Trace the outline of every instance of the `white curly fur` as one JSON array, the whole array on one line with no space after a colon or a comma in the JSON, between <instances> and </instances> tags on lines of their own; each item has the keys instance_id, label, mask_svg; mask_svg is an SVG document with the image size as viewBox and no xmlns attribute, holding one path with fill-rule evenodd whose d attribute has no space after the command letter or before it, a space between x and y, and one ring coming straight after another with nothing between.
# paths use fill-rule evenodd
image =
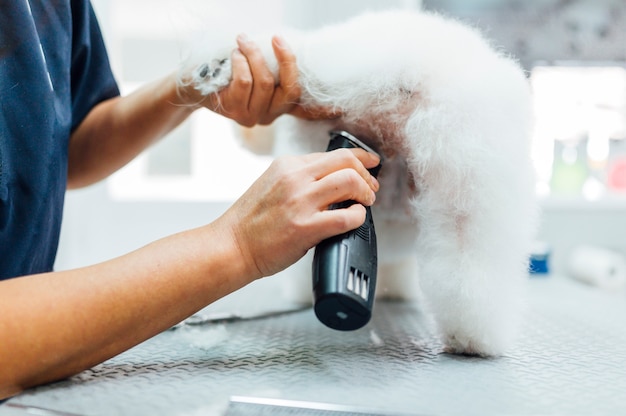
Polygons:
<instances>
[{"instance_id":1,"label":"white curly fur","mask_svg":"<svg viewBox=\"0 0 626 416\"><path fill-rule=\"evenodd\" d=\"M276 155L326 150L329 129L345 129L383 153L386 161L380 174L381 189L373 212L379 244L379 295L390 297L423 299L433 315L449 352L487 356L502 354L513 342L522 317L528 255L535 230L537 213L534 195L534 177L530 156L531 111L529 87L522 71L514 61L494 49L477 30L453 20L425 12L388 11L361 15L346 22L310 32L293 32L284 36L296 54L305 105L327 105L340 109L343 115L338 120L313 122L284 117L277 122L274 149ZM233 46L196 65L192 82L207 95L227 85L230 75L228 57ZM310 276L310 257L286 271L295 276ZM259 45L268 47L264 54L274 72L277 68L268 38L256 40ZM298 280L307 301L311 299L310 277ZM221 65L216 78L200 74L209 62L208 74Z\"/></svg>"}]
</instances>

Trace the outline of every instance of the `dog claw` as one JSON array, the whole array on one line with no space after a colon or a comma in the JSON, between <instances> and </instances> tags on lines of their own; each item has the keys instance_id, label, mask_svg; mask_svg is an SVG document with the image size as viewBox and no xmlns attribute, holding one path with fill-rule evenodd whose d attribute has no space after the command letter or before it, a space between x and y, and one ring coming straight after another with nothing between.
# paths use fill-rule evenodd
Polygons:
<instances>
[{"instance_id":1,"label":"dog claw","mask_svg":"<svg viewBox=\"0 0 626 416\"><path fill-rule=\"evenodd\" d=\"M210 69L208 64L204 64L200 67L198 75L200 78L204 78L208 75L209 69Z\"/></svg>"}]
</instances>

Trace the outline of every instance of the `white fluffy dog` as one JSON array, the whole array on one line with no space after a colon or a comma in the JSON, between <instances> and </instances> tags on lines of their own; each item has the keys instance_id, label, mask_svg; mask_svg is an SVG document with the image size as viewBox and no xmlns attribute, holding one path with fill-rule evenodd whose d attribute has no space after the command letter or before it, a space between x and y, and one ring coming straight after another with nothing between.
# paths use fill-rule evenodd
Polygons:
<instances>
[{"instance_id":1,"label":"white fluffy dog","mask_svg":"<svg viewBox=\"0 0 626 416\"><path fill-rule=\"evenodd\" d=\"M529 253L535 229L536 213L533 170L530 158L531 109L529 87L521 68L512 60L494 50L478 32L458 22L425 12L390 11L362 15L346 22L305 33L294 33L284 36L296 55L303 91L302 104L331 106L341 111L342 117L329 121L305 121L283 116L277 125L273 151L275 155L326 150L330 130L346 130L382 153L385 161L379 176L381 187L373 212L379 247L378 295L414 300L417 296L427 304L449 352L486 356L502 354L514 339L522 314ZM206 95L218 91L230 82L230 54L234 46L230 45L194 66L192 83ZM289 272L307 277L300 283L311 302L310 257ZM276 60L268 47L265 57L275 71ZM270 39L255 39L260 46L270 46Z\"/></svg>"}]
</instances>

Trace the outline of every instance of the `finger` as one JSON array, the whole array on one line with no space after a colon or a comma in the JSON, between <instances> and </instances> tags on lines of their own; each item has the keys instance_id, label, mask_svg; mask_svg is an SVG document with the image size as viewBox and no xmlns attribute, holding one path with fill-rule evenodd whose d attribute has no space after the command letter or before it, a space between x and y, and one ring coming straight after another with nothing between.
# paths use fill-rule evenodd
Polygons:
<instances>
[{"instance_id":1,"label":"finger","mask_svg":"<svg viewBox=\"0 0 626 416\"><path fill-rule=\"evenodd\" d=\"M272 39L272 44L279 67L279 78L280 82L275 91L273 100L268 114L275 118L281 114L288 113L298 117L312 120L321 119L330 119L339 117L341 114L340 110L332 107L313 106L303 107L299 101L302 93L302 89L299 80L300 75L295 56L286 41L282 37L276 36Z\"/></svg>"},{"instance_id":2,"label":"finger","mask_svg":"<svg viewBox=\"0 0 626 416\"><path fill-rule=\"evenodd\" d=\"M378 191L379 187L378 181L369 173L368 169L378 166L380 160L378 156L361 149L338 149L330 152L309 154L305 156L312 176L314 180L318 180L336 171L344 169L353 169L369 184L372 190Z\"/></svg>"},{"instance_id":3,"label":"finger","mask_svg":"<svg viewBox=\"0 0 626 416\"><path fill-rule=\"evenodd\" d=\"M374 203L376 198L375 193L368 182L353 169L343 169L332 173L324 177L312 184L310 189L316 199L317 209L326 209L329 205L345 201L355 201L366 206L370 206Z\"/></svg>"},{"instance_id":4,"label":"finger","mask_svg":"<svg viewBox=\"0 0 626 416\"><path fill-rule=\"evenodd\" d=\"M288 113L296 117L308 120L333 119L339 118L342 114L341 109L333 107L313 106L303 106L302 104L298 103L290 109Z\"/></svg>"},{"instance_id":5,"label":"finger","mask_svg":"<svg viewBox=\"0 0 626 416\"><path fill-rule=\"evenodd\" d=\"M319 241L337 235L356 229L364 223L366 218L366 210L361 204L354 204L346 208L322 211L316 214L313 221L320 226L316 228L323 234L318 236Z\"/></svg>"},{"instance_id":6,"label":"finger","mask_svg":"<svg viewBox=\"0 0 626 416\"><path fill-rule=\"evenodd\" d=\"M248 115L248 104L252 86L252 76L246 59L239 50L234 50L231 56L232 74L232 79L228 86L217 94L213 94L208 97L210 109L226 116L240 123L245 125L249 124Z\"/></svg>"},{"instance_id":7,"label":"finger","mask_svg":"<svg viewBox=\"0 0 626 416\"><path fill-rule=\"evenodd\" d=\"M253 82L248 108L249 112L254 115L264 116L268 111L274 92L276 82L272 73L266 63L263 54L258 46L244 35L240 35L237 40L240 49L248 62Z\"/></svg>"},{"instance_id":8,"label":"finger","mask_svg":"<svg viewBox=\"0 0 626 416\"><path fill-rule=\"evenodd\" d=\"M272 120L285 113L291 112L298 102L301 94L301 88L298 82L299 74L295 56L286 42L282 37L276 36L272 38L272 45L278 65L279 83L276 87L273 98L268 110L268 119Z\"/></svg>"}]
</instances>

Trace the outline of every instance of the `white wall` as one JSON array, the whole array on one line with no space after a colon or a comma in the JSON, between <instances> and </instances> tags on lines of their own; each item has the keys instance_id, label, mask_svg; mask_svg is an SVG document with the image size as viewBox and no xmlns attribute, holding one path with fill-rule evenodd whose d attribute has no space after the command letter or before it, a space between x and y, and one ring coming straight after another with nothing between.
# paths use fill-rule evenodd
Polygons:
<instances>
[{"instance_id":1,"label":"white wall","mask_svg":"<svg viewBox=\"0 0 626 416\"><path fill-rule=\"evenodd\" d=\"M593 202L581 200L571 201L546 200L543 204L540 229L538 238L548 243L551 249L551 270L556 274L566 274L571 252L577 246L587 244L620 252L626 255L626 197L615 200L608 200Z\"/></svg>"}]
</instances>

